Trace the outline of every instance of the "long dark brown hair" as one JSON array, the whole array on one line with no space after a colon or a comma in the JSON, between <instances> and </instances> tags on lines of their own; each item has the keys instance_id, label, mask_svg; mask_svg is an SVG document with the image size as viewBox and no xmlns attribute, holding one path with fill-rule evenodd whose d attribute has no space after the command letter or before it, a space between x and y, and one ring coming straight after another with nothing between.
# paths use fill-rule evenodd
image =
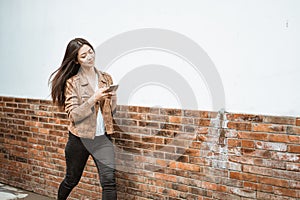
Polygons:
<instances>
[{"instance_id":1,"label":"long dark brown hair","mask_svg":"<svg viewBox=\"0 0 300 200\"><path fill-rule=\"evenodd\" d=\"M94 49L90 43L86 40L82 38L75 38L68 43L64 57L61 66L55 71L51 74L48 82L51 87L51 95L53 103L58 105L60 107L64 107L65 99L65 89L66 81L71 77L77 74L80 67L80 65L78 62L77 58L79 49L85 44L91 47L94 52Z\"/></svg>"}]
</instances>

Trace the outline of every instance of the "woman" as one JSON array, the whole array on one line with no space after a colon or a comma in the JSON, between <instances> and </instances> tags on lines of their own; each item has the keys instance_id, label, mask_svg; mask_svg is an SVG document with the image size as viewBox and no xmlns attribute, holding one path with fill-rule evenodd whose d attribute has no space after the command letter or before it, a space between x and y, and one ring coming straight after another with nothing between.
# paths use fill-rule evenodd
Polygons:
<instances>
[{"instance_id":1,"label":"woman","mask_svg":"<svg viewBox=\"0 0 300 200\"><path fill-rule=\"evenodd\" d=\"M77 38L70 41L67 47L61 66L50 76L51 84L51 94L53 102L65 109L70 120L69 133L69 138L65 149L66 167L66 175L58 190L58 200L66 200L74 187L78 184L89 156L91 155L97 167L102 188L102 200L113 200L117 199L115 175L115 167L114 148L109 135L113 133L112 111L116 106L116 96L115 92L106 92L106 89L113 83L110 75L106 73L99 71L95 68L95 53L91 44L83 38Z\"/></svg>"}]
</instances>

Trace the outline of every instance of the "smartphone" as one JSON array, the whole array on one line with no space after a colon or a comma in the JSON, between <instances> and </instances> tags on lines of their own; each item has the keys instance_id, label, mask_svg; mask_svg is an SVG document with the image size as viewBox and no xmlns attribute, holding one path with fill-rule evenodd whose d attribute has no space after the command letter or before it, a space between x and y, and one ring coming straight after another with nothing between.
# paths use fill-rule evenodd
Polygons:
<instances>
[{"instance_id":1,"label":"smartphone","mask_svg":"<svg viewBox=\"0 0 300 200\"><path fill-rule=\"evenodd\" d=\"M109 92L116 91L118 89L118 85L110 85L110 87L106 90L105 91L105 92Z\"/></svg>"}]
</instances>

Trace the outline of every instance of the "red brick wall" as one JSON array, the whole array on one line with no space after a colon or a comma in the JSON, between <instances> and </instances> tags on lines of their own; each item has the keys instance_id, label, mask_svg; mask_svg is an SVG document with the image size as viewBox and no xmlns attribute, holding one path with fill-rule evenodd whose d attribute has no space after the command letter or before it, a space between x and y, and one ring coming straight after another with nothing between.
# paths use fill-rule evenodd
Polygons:
<instances>
[{"instance_id":1,"label":"red brick wall","mask_svg":"<svg viewBox=\"0 0 300 200\"><path fill-rule=\"evenodd\" d=\"M213 199L231 200L236 199L244 200L249 199L295 200L300 198L300 118L227 113L220 113L201 111L125 106L119 106L115 118L117 132L113 135L113 140L116 146L117 164L117 178L119 199L134 199L138 200L155 199L161 200L194 199L204 200ZM55 197L59 183L63 179L65 167L64 149L68 134L67 129L68 121L65 114L52 106L50 101L31 99L4 97L0 97L0 182L1 182L49 196ZM97 171L90 158L80 183L72 193L72 199L100 199L100 190Z\"/></svg>"}]
</instances>

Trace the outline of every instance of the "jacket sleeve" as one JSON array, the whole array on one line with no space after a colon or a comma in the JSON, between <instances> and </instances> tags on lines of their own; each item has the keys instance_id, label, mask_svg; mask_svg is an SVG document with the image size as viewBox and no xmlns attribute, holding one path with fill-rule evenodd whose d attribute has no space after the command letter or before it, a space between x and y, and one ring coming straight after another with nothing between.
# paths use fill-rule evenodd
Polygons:
<instances>
[{"instance_id":1,"label":"jacket sleeve","mask_svg":"<svg viewBox=\"0 0 300 200\"><path fill-rule=\"evenodd\" d=\"M83 120L87 117L94 113L94 109L95 111L94 105L95 105L93 96L88 99L87 101L80 105L80 97L78 91L76 88L75 81L69 80L67 80L65 88L65 110L69 118L72 122L77 123Z\"/></svg>"},{"instance_id":2,"label":"jacket sleeve","mask_svg":"<svg viewBox=\"0 0 300 200\"><path fill-rule=\"evenodd\" d=\"M110 104L112 113L115 113L117 105L117 96L114 96L110 98ZM103 73L105 77L108 82L109 85L112 85L113 84L113 80L111 76L112 75L107 74L109 73L104 72Z\"/></svg>"}]
</instances>

